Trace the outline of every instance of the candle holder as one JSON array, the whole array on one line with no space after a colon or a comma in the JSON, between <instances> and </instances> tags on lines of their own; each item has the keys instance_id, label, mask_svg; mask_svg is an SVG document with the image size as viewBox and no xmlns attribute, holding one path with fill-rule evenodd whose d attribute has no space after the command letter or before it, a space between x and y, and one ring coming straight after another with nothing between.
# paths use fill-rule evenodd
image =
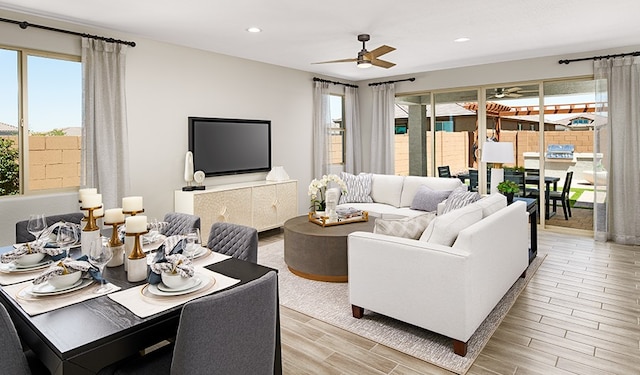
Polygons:
<instances>
[{"instance_id":1,"label":"candle holder","mask_svg":"<svg viewBox=\"0 0 640 375\"><path fill-rule=\"evenodd\" d=\"M134 211L124 211L123 209L123 213L126 214L133 216L135 216L135 215L140 213L144 213L144 207L143 209Z\"/></svg>"},{"instance_id":2,"label":"candle holder","mask_svg":"<svg viewBox=\"0 0 640 375\"><path fill-rule=\"evenodd\" d=\"M124 222L120 222L110 223L105 222L104 225L110 225L113 227L111 236L109 242L109 246L114 247L120 246L124 244L123 243L120 239L120 238L118 234L118 227L123 224L124 224Z\"/></svg>"},{"instance_id":3,"label":"candle holder","mask_svg":"<svg viewBox=\"0 0 640 375\"><path fill-rule=\"evenodd\" d=\"M98 225L97 227L96 219L99 218L94 215L94 210L97 210L103 207L100 204L99 206L93 207L81 207L80 209L84 211L84 210L88 211L87 222L86 226L83 229L83 231L94 231L99 230Z\"/></svg>"},{"instance_id":4,"label":"candle holder","mask_svg":"<svg viewBox=\"0 0 640 375\"><path fill-rule=\"evenodd\" d=\"M136 282L144 280L147 278L147 265L146 256L142 250L140 243L140 236L149 232L144 230L143 232L131 233L126 233L126 236L135 238L133 246L133 249L127 258L127 280L130 282Z\"/></svg>"}]
</instances>

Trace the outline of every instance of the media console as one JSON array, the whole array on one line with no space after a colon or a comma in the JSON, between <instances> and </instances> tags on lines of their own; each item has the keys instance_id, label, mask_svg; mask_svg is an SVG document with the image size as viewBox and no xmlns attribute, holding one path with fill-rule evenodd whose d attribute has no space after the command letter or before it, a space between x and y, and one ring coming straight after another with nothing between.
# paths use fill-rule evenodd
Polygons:
<instances>
[{"instance_id":1,"label":"media console","mask_svg":"<svg viewBox=\"0 0 640 375\"><path fill-rule=\"evenodd\" d=\"M201 235L203 241L207 241L211 225L215 222L228 222L253 227L260 231L267 230L283 226L285 221L298 215L297 195L297 180L289 180L285 181L258 181L209 187L205 190L191 191L176 190L174 194L174 211L196 215L201 218Z\"/></svg>"}]
</instances>

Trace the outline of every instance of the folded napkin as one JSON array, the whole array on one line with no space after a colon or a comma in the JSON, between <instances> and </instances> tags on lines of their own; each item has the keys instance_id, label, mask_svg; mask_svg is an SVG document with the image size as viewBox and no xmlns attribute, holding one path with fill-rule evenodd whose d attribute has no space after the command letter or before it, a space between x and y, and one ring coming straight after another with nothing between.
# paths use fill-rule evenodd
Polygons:
<instances>
[{"instance_id":1,"label":"folded napkin","mask_svg":"<svg viewBox=\"0 0 640 375\"><path fill-rule=\"evenodd\" d=\"M39 239L28 243L22 244L15 249L0 255L0 262L5 263L9 263L31 253L43 253L51 256L54 260L58 260L64 255L64 251L60 248L51 246L48 243L49 238L43 237Z\"/></svg>"},{"instance_id":2,"label":"folded napkin","mask_svg":"<svg viewBox=\"0 0 640 375\"><path fill-rule=\"evenodd\" d=\"M73 223L69 222L61 221L54 223L45 230L39 237L43 239L47 239L50 242L55 242L55 236L57 235L59 227L64 224L71 226L74 229L77 239L81 239L81 228L80 224Z\"/></svg>"},{"instance_id":3,"label":"folded napkin","mask_svg":"<svg viewBox=\"0 0 640 375\"><path fill-rule=\"evenodd\" d=\"M160 233L170 224L167 222L157 222L155 223L148 223L147 226L147 230L150 231L155 230ZM123 241L126 234L126 224L125 224L118 227L118 234L122 242Z\"/></svg>"},{"instance_id":4,"label":"folded napkin","mask_svg":"<svg viewBox=\"0 0 640 375\"><path fill-rule=\"evenodd\" d=\"M184 250L185 242L186 242L184 236L180 235L174 235L166 238L162 245L159 247L155 257L150 267L151 271L149 274L148 281L151 284L158 284L161 280L161 273L167 271L173 271L177 272L184 277L192 277L194 274L194 267L192 261L182 254Z\"/></svg>"},{"instance_id":5,"label":"folded napkin","mask_svg":"<svg viewBox=\"0 0 640 375\"><path fill-rule=\"evenodd\" d=\"M40 284L56 276L65 274L65 272L70 273L77 271L83 272L82 278L92 278L98 282L102 282L103 278L97 267L91 265L88 261L88 257L85 255L77 259L69 258L65 258L57 262L52 265L40 275L34 279L33 284L35 285Z\"/></svg>"}]
</instances>

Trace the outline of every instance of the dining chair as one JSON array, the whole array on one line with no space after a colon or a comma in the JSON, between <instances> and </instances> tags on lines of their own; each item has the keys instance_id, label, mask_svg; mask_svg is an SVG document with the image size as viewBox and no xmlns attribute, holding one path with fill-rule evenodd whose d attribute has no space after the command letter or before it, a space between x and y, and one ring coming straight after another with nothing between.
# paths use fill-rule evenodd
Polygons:
<instances>
[{"instance_id":1,"label":"dining chair","mask_svg":"<svg viewBox=\"0 0 640 375\"><path fill-rule=\"evenodd\" d=\"M451 177L450 168L448 165L444 165L446 166L441 166L437 167L438 171L438 176L442 178L449 178Z\"/></svg>"},{"instance_id":2,"label":"dining chair","mask_svg":"<svg viewBox=\"0 0 640 375\"><path fill-rule=\"evenodd\" d=\"M239 259L248 261L253 263L257 263L258 234L257 229L241 225L224 222L217 222L212 224L207 243L207 247L213 251L231 256Z\"/></svg>"},{"instance_id":3,"label":"dining chair","mask_svg":"<svg viewBox=\"0 0 640 375\"><path fill-rule=\"evenodd\" d=\"M71 223L80 224L84 216L82 212L75 212L73 213L62 214L49 216L45 218L48 227L55 223L61 221L69 222ZM34 236L27 230L28 220L23 220L25 221L20 221L15 224L16 243L23 243L33 241L35 240Z\"/></svg>"},{"instance_id":4,"label":"dining chair","mask_svg":"<svg viewBox=\"0 0 640 375\"><path fill-rule=\"evenodd\" d=\"M526 196L525 177L524 172L513 170L504 170L504 180L512 181L517 184L520 190L517 194L519 196Z\"/></svg>"},{"instance_id":5,"label":"dining chair","mask_svg":"<svg viewBox=\"0 0 640 375\"><path fill-rule=\"evenodd\" d=\"M572 216L571 211L570 202L569 202L571 183L572 181L573 171L569 171L566 175L562 191L551 191L549 197L553 202L553 211L556 212L557 206L557 202L560 201L562 205L565 220L567 220Z\"/></svg>"},{"instance_id":6,"label":"dining chair","mask_svg":"<svg viewBox=\"0 0 640 375\"><path fill-rule=\"evenodd\" d=\"M0 365L2 369L0 372L7 374L18 375L30 375L31 373L27 359L24 353L15 327L4 305L0 304Z\"/></svg>"},{"instance_id":7,"label":"dining chair","mask_svg":"<svg viewBox=\"0 0 640 375\"><path fill-rule=\"evenodd\" d=\"M166 236L180 235L188 233L195 229L200 229L201 225L199 216L183 213L173 212L165 214L163 221L167 222L168 224L160 233Z\"/></svg>"},{"instance_id":8,"label":"dining chair","mask_svg":"<svg viewBox=\"0 0 640 375\"><path fill-rule=\"evenodd\" d=\"M469 170L469 180L470 182L469 187L469 191L478 191L478 170Z\"/></svg>"},{"instance_id":9,"label":"dining chair","mask_svg":"<svg viewBox=\"0 0 640 375\"><path fill-rule=\"evenodd\" d=\"M168 345L145 356L130 358L101 370L99 375L152 374L190 375L209 374L239 375L250 374L273 374L275 360L277 308L277 274L272 270L260 278L240 286L194 300L185 304L181 313L177 334L174 345Z\"/></svg>"}]
</instances>

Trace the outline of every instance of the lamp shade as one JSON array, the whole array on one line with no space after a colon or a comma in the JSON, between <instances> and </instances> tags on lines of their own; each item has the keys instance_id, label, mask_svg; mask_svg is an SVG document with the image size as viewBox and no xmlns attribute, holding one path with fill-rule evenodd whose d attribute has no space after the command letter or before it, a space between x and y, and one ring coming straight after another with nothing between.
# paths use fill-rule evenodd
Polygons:
<instances>
[{"instance_id":1,"label":"lamp shade","mask_svg":"<svg viewBox=\"0 0 640 375\"><path fill-rule=\"evenodd\" d=\"M482 162L489 163L515 163L514 147L512 142L485 142L482 151Z\"/></svg>"}]
</instances>

